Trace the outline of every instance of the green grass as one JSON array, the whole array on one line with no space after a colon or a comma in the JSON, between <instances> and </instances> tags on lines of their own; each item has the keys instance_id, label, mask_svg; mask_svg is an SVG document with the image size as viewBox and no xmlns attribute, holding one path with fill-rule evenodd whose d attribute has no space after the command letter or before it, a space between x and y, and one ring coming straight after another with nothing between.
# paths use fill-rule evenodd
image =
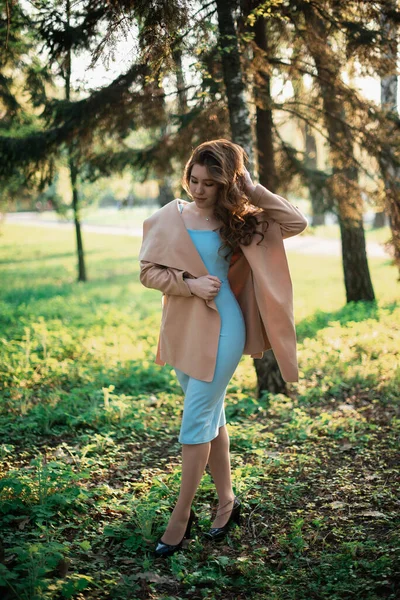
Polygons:
<instances>
[{"instance_id":1,"label":"green grass","mask_svg":"<svg viewBox=\"0 0 400 600\"><path fill-rule=\"evenodd\" d=\"M378 303L346 305L339 258L288 255L294 284L301 381L290 385L287 395L265 394L257 400L255 374L251 358L244 356L227 390L226 411L231 439L232 471L235 492L242 498L245 518L242 528L234 529L222 545L213 546L196 535L188 549L162 562L151 555L157 537L162 534L180 487L180 445L177 441L182 407L182 393L172 368L153 364L161 313L161 293L143 288L138 279L138 238L84 234L89 282L77 284L73 233L7 225L0 239L1 286L0 295L0 358L1 390L0 423L0 597L7 599L89 598L174 600L183 598L280 600L396 598L399 566L399 518L395 482L398 475L399 398L400 382L399 355L400 308L395 270L386 259L369 261ZM193 504L204 530L210 525L210 509L216 502L215 490L207 470Z\"/></svg>"}]
</instances>

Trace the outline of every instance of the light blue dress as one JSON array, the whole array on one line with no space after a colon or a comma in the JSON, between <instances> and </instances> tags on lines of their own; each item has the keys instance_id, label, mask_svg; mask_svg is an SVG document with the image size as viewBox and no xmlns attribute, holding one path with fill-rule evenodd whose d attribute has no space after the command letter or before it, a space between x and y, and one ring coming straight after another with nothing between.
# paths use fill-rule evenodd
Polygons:
<instances>
[{"instance_id":1,"label":"light blue dress","mask_svg":"<svg viewBox=\"0 0 400 600\"><path fill-rule=\"evenodd\" d=\"M179 437L179 442L183 444L196 444L208 442L218 436L219 428L226 423L224 401L228 384L237 367L243 353L246 335L245 324L241 309L232 291L227 278L229 266L229 260L224 259L227 249L223 249L218 253L222 240L218 232L207 230L187 230L201 257L210 275L218 276L222 283L219 291L214 299L221 318L221 326L214 378L209 382L193 378L175 368L176 375L185 395L182 420Z\"/></svg>"}]
</instances>

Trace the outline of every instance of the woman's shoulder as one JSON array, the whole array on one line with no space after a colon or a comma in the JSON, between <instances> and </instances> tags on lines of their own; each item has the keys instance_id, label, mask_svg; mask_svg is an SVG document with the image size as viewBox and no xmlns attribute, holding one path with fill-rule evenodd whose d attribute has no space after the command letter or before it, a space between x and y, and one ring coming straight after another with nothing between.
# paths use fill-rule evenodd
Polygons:
<instances>
[{"instance_id":1,"label":"woman's shoulder","mask_svg":"<svg viewBox=\"0 0 400 600\"><path fill-rule=\"evenodd\" d=\"M154 222L162 218L173 210L177 210L177 204L179 208L179 202L186 202L178 198L175 198L166 204L162 206L157 209L149 216L143 222Z\"/></svg>"}]
</instances>

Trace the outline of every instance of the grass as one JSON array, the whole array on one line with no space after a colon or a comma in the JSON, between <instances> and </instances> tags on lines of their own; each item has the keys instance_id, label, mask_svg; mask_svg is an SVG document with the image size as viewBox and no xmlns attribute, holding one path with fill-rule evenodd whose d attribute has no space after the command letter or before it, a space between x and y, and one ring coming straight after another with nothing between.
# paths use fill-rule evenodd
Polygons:
<instances>
[{"instance_id":1,"label":"grass","mask_svg":"<svg viewBox=\"0 0 400 600\"><path fill-rule=\"evenodd\" d=\"M255 374L251 358L244 355L227 391L226 410L230 433L234 490L243 500L245 521L218 547L202 541L199 530L189 548L162 562L151 555L157 537L162 534L180 487L180 445L177 441L182 407L182 393L171 366L159 367L153 363L161 312L161 293L139 285L137 256L140 243L138 238L84 234L89 283L77 284L73 233L7 225L0 240L1 287L0 294L0 364L1 390L0 425L0 594L3 599L92 598L173 600L183 598L280 600L396 598L399 574L398 458L400 369L398 344L400 321L396 272L387 260L376 259L369 261L378 302L346 305L339 258L288 255L294 284L301 381L289 386L288 394L255 396ZM209 471L205 473L194 504L201 530L210 526L210 510L217 500Z\"/></svg>"}]
</instances>

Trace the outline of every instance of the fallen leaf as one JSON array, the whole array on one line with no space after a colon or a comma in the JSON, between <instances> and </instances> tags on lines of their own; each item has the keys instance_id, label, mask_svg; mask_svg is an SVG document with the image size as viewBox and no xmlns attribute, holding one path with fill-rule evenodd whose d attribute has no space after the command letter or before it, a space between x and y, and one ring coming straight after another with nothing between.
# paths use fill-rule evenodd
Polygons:
<instances>
[{"instance_id":1,"label":"fallen leaf","mask_svg":"<svg viewBox=\"0 0 400 600\"><path fill-rule=\"evenodd\" d=\"M380 517L387 518L387 516L385 514L378 511L375 511L372 510L368 511L364 511L360 513L358 513L358 516L363 516Z\"/></svg>"},{"instance_id":2,"label":"fallen leaf","mask_svg":"<svg viewBox=\"0 0 400 600\"><path fill-rule=\"evenodd\" d=\"M345 443L341 445L340 448L341 451L347 451L354 448L354 445L350 443Z\"/></svg>"},{"instance_id":3,"label":"fallen leaf","mask_svg":"<svg viewBox=\"0 0 400 600\"><path fill-rule=\"evenodd\" d=\"M30 522L30 517L25 517L19 522L18 527L19 530L23 530L26 524Z\"/></svg>"},{"instance_id":4,"label":"fallen leaf","mask_svg":"<svg viewBox=\"0 0 400 600\"><path fill-rule=\"evenodd\" d=\"M135 564L137 561L134 559L121 559L123 560L118 561L124 564Z\"/></svg>"},{"instance_id":5,"label":"fallen leaf","mask_svg":"<svg viewBox=\"0 0 400 600\"><path fill-rule=\"evenodd\" d=\"M346 505L346 503L338 501L337 501L330 503L331 508L336 509L344 508Z\"/></svg>"},{"instance_id":6,"label":"fallen leaf","mask_svg":"<svg viewBox=\"0 0 400 600\"><path fill-rule=\"evenodd\" d=\"M176 580L170 577L166 576L161 576L157 573L151 572L142 572L144 573L139 573L135 575L135 578L143 579L150 582L162 584L165 583L176 583Z\"/></svg>"}]
</instances>

